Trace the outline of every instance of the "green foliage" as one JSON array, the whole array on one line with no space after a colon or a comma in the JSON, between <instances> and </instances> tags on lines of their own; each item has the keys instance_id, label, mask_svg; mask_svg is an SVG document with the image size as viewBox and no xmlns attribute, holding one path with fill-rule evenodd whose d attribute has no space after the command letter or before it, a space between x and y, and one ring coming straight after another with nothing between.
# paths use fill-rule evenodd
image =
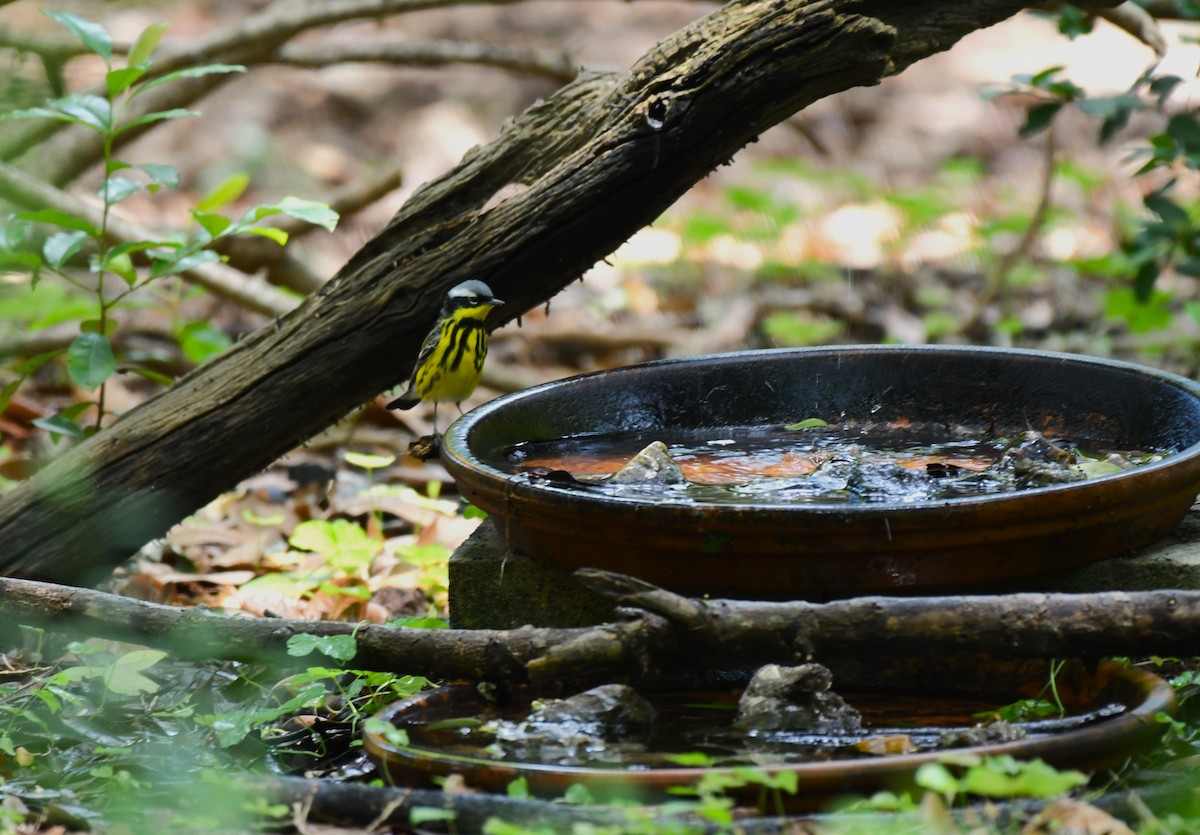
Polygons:
<instances>
[{"instance_id":1,"label":"green foliage","mask_svg":"<svg viewBox=\"0 0 1200 835\"><path fill-rule=\"evenodd\" d=\"M1160 130L1149 138L1147 146L1135 150L1131 158L1143 161L1137 173L1140 177L1163 168L1178 175L1200 169L1200 110L1168 108L1168 100L1183 80L1177 76L1159 73L1155 66L1146 71L1122 94L1092 97L1073 82L1060 78L1062 67L1052 67L1034 75L1017 76L1012 90L1034 95L1037 101L1029 108L1021 134L1029 136L1048 128L1063 107L1074 106L1087 115L1099 120L1097 142L1106 143L1125 127L1134 113L1148 113L1159 120ZM1153 308L1157 303L1154 290L1158 277L1168 268L1187 276L1200 278L1200 219L1172 196L1178 180L1175 176L1143 198L1146 214L1137 220L1121 245L1124 258L1107 262L1114 273L1132 281L1134 303ZM1120 297L1110 300L1109 314L1126 316L1133 330L1159 329L1170 320L1158 311L1135 310ZM1060 19L1060 28L1073 35L1085 31L1077 25L1079 10L1067 5Z\"/></svg>"},{"instance_id":2,"label":"green foliage","mask_svg":"<svg viewBox=\"0 0 1200 835\"><path fill-rule=\"evenodd\" d=\"M953 802L955 798L971 795L997 799L1026 798L1046 799L1056 797L1087 784L1088 776L1075 770L1061 771L1053 768L1040 759L1021 761L1007 755L980 758L976 756L947 757L945 763L926 763L918 769L914 778L917 785L943 796L947 802Z\"/></svg>"},{"instance_id":3,"label":"green foliage","mask_svg":"<svg viewBox=\"0 0 1200 835\"><path fill-rule=\"evenodd\" d=\"M382 550L382 543L368 535L361 526L344 519L329 520L308 520L298 524L289 540L291 547L318 553L324 557L327 564L333 571L365 579L372 558Z\"/></svg>"},{"instance_id":4,"label":"green foliage","mask_svg":"<svg viewBox=\"0 0 1200 835\"><path fill-rule=\"evenodd\" d=\"M301 657L317 651L337 661L348 662L357 654L357 644L353 635L342 635L320 636L305 633L292 636L287 643L288 654L295 657Z\"/></svg>"},{"instance_id":5,"label":"green foliage","mask_svg":"<svg viewBox=\"0 0 1200 835\"><path fill-rule=\"evenodd\" d=\"M805 311L776 311L765 316L760 324L763 332L773 344L782 347L798 347L828 343L844 329L843 323L829 317L809 313Z\"/></svg>"},{"instance_id":6,"label":"green foliage","mask_svg":"<svg viewBox=\"0 0 1200 835\"><path fill-rule=\"evenodd\" d=\"M125 653L106 663L86 663L64 669L61 674L65 682L76 682L88 679L99 679L108 691L120 695L131 696L141 694L153 694L159 690L159 685L141 673L165 658L167 653L156 650L137 650Z\"/></svg>"},{"instance_id":7,"label":"green foliage","mask_svg":"<svg viewBox=\"0 0 1200 835\"><path fill-rule=\"evenodd\" d=\"M176 109L126 116L130 103L150 89L181 79L244 71L244 67L225 64L197 66L155 76L153 55L166 26L159 22L148 27L138 36L123 65L115 65L111 37L104 26L69 12L44 10L45 14L75 36L86 49L105 61L104 94L78 93L56 97L38 106L11 110L0 115L3 120L49 119L83 127L96 133L102 142L105 177L97 191L102 204L98 222L55 209L20 211L8 215L0 228L0 267L29 274L29 287L37 293L48 274L74 290L72 305L87 298L86 307L60 311L52 301L47 305L59 319L81 318L80 334L67 348L49 353L45 361L64 354L69 379L83 389L98 391L93 424L85 433L78 420L82 412L61 412L41 425L55 434L78 437L99 429L105 417L105 384L122 366L112 347L114 309L154 282L221 259L209 246L221 238L245 234L260 235L285 245L286 232L259 222L281 213L332 229L338 217L325 205L293 197L253 207L234 217L219 212L242 195L249 177L238 173L220 184L191 210L197 227L187 236L113 243L108 231L111 208L141 191L150 194L179 187L179 175L172 166L156 163L133 163L114 156L115 141L135 127L197 115L194 110ZM229 346L229 339L205 323L184 323L175 333L185 356L197 364ZM6 385L1 395L6 402L33 371L16 367L17 383ZM170 381L159 372L129 363L127 369L159 382Z\"/></svg>"}]
</instances>

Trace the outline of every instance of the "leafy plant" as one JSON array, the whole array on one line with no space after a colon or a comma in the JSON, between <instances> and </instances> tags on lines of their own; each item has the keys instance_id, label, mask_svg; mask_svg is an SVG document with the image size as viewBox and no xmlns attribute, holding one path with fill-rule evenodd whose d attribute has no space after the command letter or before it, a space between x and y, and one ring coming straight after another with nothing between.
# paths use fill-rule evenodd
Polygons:
<instances>
[{"instance_id":1,"label":"leafy plant","mask_svg":"<svg viewBox=\"0 0 1200 835\"><path fill-rule=\"evenodd\" d=\"M991 798L1005 799L1022 797L1045 799L1055 797L1087 784L1089 778L1081 772L1072 770L1060 771L1050 766L1040 759L1024 761L1005 755L980 758L973 755L949 755L942 762L924 764L916 772L914 780L921 787L939 794L950 804L957 798L972 795Z\"/></svg>"},{"instance_id":2,"label":"leafy plant","mask_svg":"<svg viewBox=\"0 0 1200 835\"><path fill-rule=\"evenodd\" d=\"M1050 670L1047 683L1036 697L1020 700L993 710L975 714L975 718L986 719L993 718L1012 723L1023 722L1055 716L1065 716L1066 709L1058 691L1057 678L1066 662L1062 660L1050 661Z\"/></svg>"},{"instance_id":3,"label":"leafy plant","mask_svg":"<svg viewBox=\"0 0 1200 835\"><path fill-rule=\"evenodd\" d=\"M1102 144L1111 140L1127 124L1134 113L1149 113L1159 118L1160 130L1149 137L1146 145L1135 150L1132 157L1142 163L1135 175L1143 177L1161 171L1171 176L1143 197L1144 215L1134 220L1124 237L1119 258L1109 259L1107 265L1115 274L1132 281L1133 303L1161 308L1154 290L1158 277L1168 269L1193 277L1200 277L1200 217L1173 196L1180 175L1200 169L1200 110L1189 108L1181 110L1168 108L1168 101L1184 79L1160 72L1153 66L1136 79L1127 91L1110 96L1089 96L1084 89L1061 76L1063 67L1052 67L1036 74L1016 76L1014 87L999 92L1020 92L1034 96L1036 102L1028 108L1021 134L1028 137L1048 128L1062 110L1070 105L1099 121L1097 140ZM1110 299L1110 311L1129 316L1132 326L1144 330L1156 328L1166 323L1157 309L1149 316L1134 312L1124 298ZM1065 31L1076 34L1077 28L1068 21Z\"/></svg>"},{"instance_id":4,"label":"leafy plant","mask_svg":"<svg viewBox=\"0 0 1200 835\"><path fill-rule=\"evenodd\" d=\"M150 284L222 258L210 248L215 241L235 235L260 235L284 245L288 237L282 230L259 224L264 218L283 213L332 229L338 218L327 206L293 197L253 207L236 218L221 212L241 196L250 179L243 173L229 177L198 202L191 213L196 226L188 235L115 242L109 228L114 207L136 193L178 188L180 176L172 166L158 163L132 163L114 156L115 141L128 131L154 123L198 115L195 110L175 109L125 116L133 102L147 91L179 79L245 71L243 66L220 64L200 65L155 76L152 58L167 25L158 22L146 28L132 46L123 65L115 64L112 38L102 25L65 11L42 10L105 63L104 92L67 94L40 105L0 114L4 120L52 119L92 130L102 142L104 178L98 190L101 206L97 217L80 217L53 207L12 213L0 228L0 266L29 273L34 290L45 275L53 275L92 299L78 335L66 348L49 351L18 365L15 379L0 389L0 412L22 383L48 361L65 354L67 374L75 385L98 393L94 403L80 403L36 424L56 435L83 436L98 430L104 421L106 384L119 367L112 341L115 325L113 309ZM180 327L178 335L187 355L199 360L228 345L206 324ZM162 383L170 380L150 368L128 364L122 368ZM96 416L89 427L81 426L78 418L94 407Z\"/></svg>"}]
</instances>

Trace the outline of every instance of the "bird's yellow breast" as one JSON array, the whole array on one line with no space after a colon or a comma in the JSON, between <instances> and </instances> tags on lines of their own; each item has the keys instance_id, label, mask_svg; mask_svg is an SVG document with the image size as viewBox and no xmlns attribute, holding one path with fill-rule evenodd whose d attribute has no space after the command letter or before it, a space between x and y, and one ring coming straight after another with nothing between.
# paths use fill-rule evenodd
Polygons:
<instances>
[{"instance_id":1,"label":"bird's yellow breast","mask_svg":"<svg viewBox=\"0 0 1200 835\"><path fill-rule=\"evenodd\" d=\"M469 308L455 313L442 323L437 344L427 359L416 371L415 389L420 398L428 402L459 402L469 396L478 385L487 351L488 335L483 320L490 308Z\"/></svg>"}]
</instances>

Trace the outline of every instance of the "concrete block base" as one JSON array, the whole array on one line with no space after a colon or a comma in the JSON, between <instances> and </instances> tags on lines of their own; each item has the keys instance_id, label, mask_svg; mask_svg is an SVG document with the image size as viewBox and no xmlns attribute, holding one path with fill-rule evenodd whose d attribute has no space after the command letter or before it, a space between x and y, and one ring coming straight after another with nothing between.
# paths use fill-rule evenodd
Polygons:
<instances>
[{"instance_id":1,"label":"concrete block base","mask_svg":"<svg viewBox=\"0 0 1200 835\"><path fill-rule=\"evenodd\" d=\"M575 627L607 622L613 617L612 603L576 583L567 570L507 552L504 538L489 519L451 557L449 569L450 624L455 628L506 629L528 624L552 627ZM1081 567L1027 579L999 587L967 589L962 593L1137 591L1159 589L1200 590L1200 505L1195 505L1174 532L1141 551Z\"/></svg>"}]
</instances>

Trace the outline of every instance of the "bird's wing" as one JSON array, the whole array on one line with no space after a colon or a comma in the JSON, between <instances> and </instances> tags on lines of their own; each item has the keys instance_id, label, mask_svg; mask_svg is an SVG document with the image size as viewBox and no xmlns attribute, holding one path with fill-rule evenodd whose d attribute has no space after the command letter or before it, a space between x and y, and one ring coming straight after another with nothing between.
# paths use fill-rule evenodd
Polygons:
<instances>
[{"instance_id":1,"label":"bird's wing","mask_svg":"<svg viewBox=\"0 0 1200 835\"><path fill-rule=\"evenodd\" d=\"M427 335L421 347L411 375L407 390L399 397L387 404L386 409L409 409L420 403L420 397L415 390L417 371L433 354L439 342L442 324L440 320Z\"/></svg>"}]
</instances>

